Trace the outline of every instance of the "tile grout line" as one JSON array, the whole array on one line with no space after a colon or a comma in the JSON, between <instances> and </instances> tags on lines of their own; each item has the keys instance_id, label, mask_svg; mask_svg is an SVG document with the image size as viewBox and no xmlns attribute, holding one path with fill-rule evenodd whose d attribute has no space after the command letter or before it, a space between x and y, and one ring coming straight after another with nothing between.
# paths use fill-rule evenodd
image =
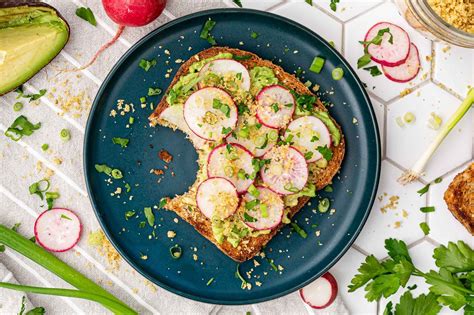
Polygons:
<instances>
[{"instance_id":1,"label":"tile grout line","mask_svg":"<svg viewBox=\"0 0 474 315\"><path fill-rule=\"evenodd\" d=\"M19 140L14 142L18 144L25 149L38 160L45 164L47 167L51 169L61 178L84 197L88 197L88 195L86 191L85 191L77 184L48 160L35 150L29 145L23 141ZM5 132L7 128L4 125L0 123L0 130L4 132Z\"/></svg>"},{"instance_id":2,"label":"tile grout line","mask_svg":"<svg viewBox=\"0 0 474 315\"><path fill-rule=\"evenodd\" d=\"M9 280L11 280L13 276L13 273L10 271L9 271L6 276L2 279L2 282L9 282Z\"/></svg>"},{"instance_id":3,"label":"tile grout line","mask_svg":"<svg viewBox=\"0 0 474 315\"><path fill-rule=\"evenodd\" d=\"M53 287L53 285L47 280L38 274L33 268L29 266L15 254L14 254L10 251L6 250L6 255L13 259L16 263L31 274L44 285L47 287ZM87 314L81 310L72 300L72 298L60 297L62 299L76 312L79 314L85 314L83 315Z\"/></svg>"},{"instance_id":4,"label":"tile grout line","mask_svg":"<svg viewBox=\"0 0 474 315\"><path fill-rule=\"evenodd\" d=\"M167 17L171 19L172 20L176 19L177 17L170 12L170 11L166 9L166 6L162 13Z\"/></svg>"},{"instance_id":5,"label":"tile grout line","mask_svg":"<svg viewBox=\"0 0 474 315\"><path fill-rule=\"evenodd\" d=\"M106 269L95 259L91 256L83 249L77 245L72 249L74 250L92 263L96 268L113 281L118 285L144 307L151 311L155 314L159 314L159 312L142 299L136 294L124 283L120 279L114 275L106 271ZM38 214L31 208L22 201L14 196L11 192L1 185L0 186L0 192L13 202L23 209L32 216L36 218Z\"/></svg>"},{"instance_id":6,"label":"tile grout line","mask_svg":"<svg viewBox=\"0 0 474 315\"><path fill-rule=\"evenodd\" d=\"M258 304L252 304L251 306L256 315L261 315L261 313L257 305Z\"/></svg>"}]
</instances>

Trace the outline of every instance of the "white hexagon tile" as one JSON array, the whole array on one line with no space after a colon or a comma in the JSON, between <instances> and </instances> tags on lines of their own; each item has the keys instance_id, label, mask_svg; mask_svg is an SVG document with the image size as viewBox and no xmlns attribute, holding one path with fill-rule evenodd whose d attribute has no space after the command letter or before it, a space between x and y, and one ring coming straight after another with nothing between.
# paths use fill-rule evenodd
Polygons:
<instances>
[{"instance_id":1,"label":"white hexagon tile","mask_svg":"<svg viewBox=\"0 0 474 315\"><path fill-rule=\"evenodd\" d=\"M421 69L416 78L407 83L399 83L391 81L383 75L372 77L368 71L358 68L357 73L362 81L367 85L367 90L384 101L388 101L404 93L409 89L428 79L430 75L430 70L431 42L418 33L400 16L396 7L393 3L386 2L351 20L344 25L344 52L345 56L353 67L357 68L357 60L364 54L362 45L358 42L363 40L368 30L376 23L382 21L390 22L400 26L408 33L411 40L418 48L421 64ZM367 66L377 65L374 61Z\"/></svg>"},{"instance_id":2,"label":"white hexagon tile","mask_svg":"<svg viewBox=\"0 0 474 315\"><path fill-rule=\"evenodd\" d=\"M423 185L417 182L408 186L402 186L396 182L397 178L400 174L400 170L387 161L383 161L381 177L377 193L375 202L365 226L355 243L355 244L368 253L373 253L376 257L380 259L387 256L384 246L383 240L390 237L399 238L410 244L420 239L424 236L419 226L419 223L425 221L425 214L418 210L426 204L426 198L418 195L416 191L420 189Z\"/></svg>"},{"instance_id":3,"label":"white hexagon tile","mask_svg":"<svg viewBox=\"0 0 474 315\"><path fill-rule=\"evenodd\" d=\"M442 124L446 123L451 114L455 112L461 101L431 82L418 90L388 105L387 110L387 157L407 169L414 164L439 131L428 127L432 112L442 118ZM425 170L426 175L422 178L429 182L464 163L472 158L472 136L474 132L474 114L471 110L456 126L446 138L432 157ZM407 113L412 113L415 117L415 122L399 124L399 118L403 120L403 116Z\"/></svg>"},{"instance_id":4,"label":"white hexagon tile","mask_svg":"<svg viewBox=\"0 0 474 315\"><path fill-rule=\"evenodd\" d=\"M335 11L331 6L331 0L319 0L312 3L322 10L335 17L339 20L345 22L359 15L380 4L384 1L382 0L347 0L341 1L334 7Z\"/></svg>"}]
</instances>

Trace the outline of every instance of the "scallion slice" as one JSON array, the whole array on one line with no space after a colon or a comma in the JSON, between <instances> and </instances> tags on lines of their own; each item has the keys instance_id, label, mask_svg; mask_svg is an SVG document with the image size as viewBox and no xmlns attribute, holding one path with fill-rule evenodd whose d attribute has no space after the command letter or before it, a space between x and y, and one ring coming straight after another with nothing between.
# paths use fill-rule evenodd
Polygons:
<instances>
[{"instance_id":1,"label":"scallion slice","mask_svg":"<svg viewBox=\"0 0 474 315\"><path fill-rule=\"evenodd\" d=\"M335 80L340 80L342 79L344 75L344 71L343 69L338 67L338 68L333 69L332 74L332 78Z\"/></svg>"},{"instance_id":2,"label":"scallion slice","mask_svg":"<svg viewBox=\"0 0 474 315\"><path fill-rule=\"evenodd\" d=\"M313 59L311 66L310 66L309 70L315 73L320 73L325 63L325 59L321 57L317 56Z\"/></svg>"},{"instance_id":3,"label":"scallion slice","mask_svg":"<svg viewBox=\"0 0 474 315\"><path fill-rule=\"evenodd\" d=\"M327 212L330 206L330 202L328 198L323 198L325 199L320 200L318 204L318 211L322 213L323 213Z\"/></svg>"},{"instance_id":4,"label":"scallion slice","mask_svg":"<svg viewBox=\"0 0 474 315\"><path fill-rule=\"evenodd\" d=\"M177 244L176 244L170 248L170 254L173 259L178 259L182 256L182 252L183 252L181 247Z\"/></svg>"}]
</instances>

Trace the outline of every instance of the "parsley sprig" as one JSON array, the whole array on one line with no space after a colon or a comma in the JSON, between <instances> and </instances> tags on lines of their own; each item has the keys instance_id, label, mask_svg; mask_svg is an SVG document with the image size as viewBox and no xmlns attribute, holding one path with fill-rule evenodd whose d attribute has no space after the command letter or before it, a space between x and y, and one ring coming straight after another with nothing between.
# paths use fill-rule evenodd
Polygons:
<instances>
[{"instance_id":1,"label":"parsley sprig","mask_svg":"<svg viewBox=\"0 0 474 315\"><path fill-rule=\"evenodd\" d=\"M390 35L388 42L393 45L393 36L391 32L390 33L390 28L384 28L386 29L381 29L378 31L376 36L369 41L359 41L360 44L364 45L364 55L358 59L357 64L358 69L363 67L370 63L371 61L371 57L368 51L369 46L373 44L374 45L380 45L382 42L384 34L387 33ZM372 69L371 73L374 71Z\"/></svg>"},{"instance_id":2,"label":"parsley sprig","mask_svg":"<svg viewBox=\"0 0 474 315\"><path fill-rule=\"evenodd\" d=\"M453 310L458 310L464 307L465 314L474 311L474 251L468 245L461 241L455 243L451 242L446 246L442 245L436 248L433 255L438 271L432 270L424 273L415 266L408 252L406 244L402 241L394 239L387 239L384 244L390 258L380 262L372 255L368 256L358 269L359 273L355 275L348 287L350 293L365 286L366 296L367 301L379 301L382 297L387 298L397 292L401 287L405 288L411 276L423 277L429 286L429 294L422 294L414 299L410 291L403 294L393 313L391 303L387 304L384 314L438 314L444 304Z\"/></svg>"}]
</instances>

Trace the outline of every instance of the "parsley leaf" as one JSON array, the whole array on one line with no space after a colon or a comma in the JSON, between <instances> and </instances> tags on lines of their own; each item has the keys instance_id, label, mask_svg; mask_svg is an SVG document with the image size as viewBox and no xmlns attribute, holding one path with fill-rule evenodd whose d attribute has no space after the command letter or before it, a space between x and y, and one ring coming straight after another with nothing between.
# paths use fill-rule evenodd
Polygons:
<instances>
[{"instance_id":1,"label":"parsley leaf","mask_svg":"<svg viewBox=\"0 0 474 315\"><path fill-rule=\"evenodd\" d=\"M429 295L422 294L415 298L414 299L410 291L408 291L400 297L400 301L395 308L395 315L415 315L419 314L428 315L433 315L437 314L441 310L441 306L437 301L437 296L432 293L427 294Z\"/></svg>"},{"instance_id":2,"label":"parsley leaf","mask_svg":"<svg viewBox=\"0 0 474 315\"><path fill-rule=\"evenodd\" d=\"M367 285L365 289L367 292L365 296L368 301L378 301L382 296L386 298L393 294L397 291L400 286L400 280L397 274L385 274L379 276Z\"/></svg>"},{"instance_id":3,"label":"parsley leaf","mask_svg":"<svg viewBox=\"0 0 474 315\"><path fill-rule=\"evenodd\" d=\"M126 138L114 137L112 139L113 144L117 144L121 146L122 148L126 148L128 145L129 141L130 140Z\"/></svg>"},{"instance_id":4,"label":"parsley leaf","mask_svg":"<svg viewBox=\"0 0 474 315\"><path fill-rule=\"evenodd\" d=\"M373 77L381 75L382 73L377 66L373 66L369 67L363 68L363 70L369 71L371 76L373 76Z\"/></svg>"},{"instance_id":5,"label":"parsley leaf","mask_svg":"<svg viewBox=\"0 0 474 315\"><path fill-rule=\"evenodd\" d=\"M474 270L474 251L462 241L458 241L457 243L449 242L447 247L443 245L437 247L434 251L433 257L437 266L441 268L445 268L451 272L457 273L462 272L470 271Z\"/></svg>"},{"instance_id":6,"label":"parsley leaf","mask_svg":"<svg viewBox=\"0 0 474 315\"><path fill-rule=\"evenodd\" d=\"M355 275L351 282L351 283L348 287L350 293L365 285L369 281L374 278L386 272L386 270L382 264L372 255L369 256L367 256L364 263L362 263L358 270L359 274Z\"/></svg>"},{"instance_id":7,"label":"parsley leaf","mask_svg":"<svg viewBox=\"0 0 474 315\"><path fill-rule=\"evenodd\" d=\"M147 72L149 71L149 69L155 66L156 66L157 63L155 59L150 60L142 59L141 59L139 63L139 67L141 68Z\"/></svg>"},{"instance_id":8,"label":"parsley leaf","mask_svg":"<svg viewBox=\"0 0 474 315\"><path fill-rule=\"evenodd\" d=\"M317 149L318 152L321 153L321 154L325 160L330 161L332 159L333 153L326 145L324 146L318 146Z\"/></svg>"},{"instance_id":9,"label":"parsley leaf","mask_svg":"<svg viewBox=\"0 0 474 315\"><path fill-rule=\"evenodd\" d=\"M408 252L407 246L406 246L405 242L391 238L386 240L385 241L385 247L388 251L388 255L396 262L400 262L403 258L410 262L411 262L411 258Z\"/></svg>"},{"instance_id":10,"label":"parsley leaf","mask_svg":"<svg viewBox=\"0 0 474 315\"><path fill-rule=\"evenodd\" d=\"M76 9L76 16L77 16L86 21L90 23L91 25L96 26L97 24L95 17L91 9L89 8L83 7L81 7Z\"/></svg>"},{"instance_id":11,"label":"parsley leaf","mask_svg":"<svg viewBox=\"0 0 474 315\"><path fill-rule=\"evenodd\" d=\"M432 285L429 289L431 292L439 296L437 300L441 303L445 305L454 310L458 310L466 304L467 302L466 298L468 294L469 290L464 287L459 278L455 277L452 273L445 268L440 268L438 273L432 270L429 273L425 274L425 279L426 283Z\"/></svg>"}]
</instances>

